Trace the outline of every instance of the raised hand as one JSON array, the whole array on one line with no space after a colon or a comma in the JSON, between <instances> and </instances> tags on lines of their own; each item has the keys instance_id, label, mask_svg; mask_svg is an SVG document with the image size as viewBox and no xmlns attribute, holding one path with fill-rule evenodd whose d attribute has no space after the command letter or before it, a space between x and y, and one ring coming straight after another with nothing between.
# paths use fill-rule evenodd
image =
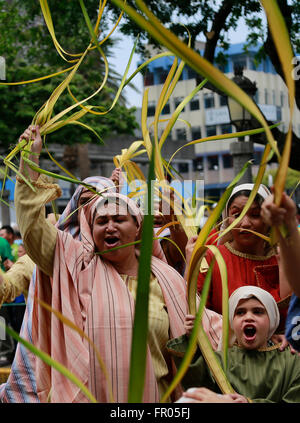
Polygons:
<instances>
[{"instance_id":1,"label":"raised hand","mask_svg":"<svg viewBox=\"0 0 300 423\"><path fill-rule=\"evenodd\" d=\"M33 141L31 147L31 151L33 154L29 156L29 159L39 165L39 156L41 152L42 148L42 140L39 129L39 126L30 125L23 133L19 138L19 143L24 139L28 141ZM20 165L20 171L23 175L27 177L29 176L32 181L36 181L38 179L39 173L33 170L27 165L26 165L21 156Z\"/></svg>"},{"instance_id":2,"label":"raised hand","mask_svg":"<svg viewBox=\"0 0 300 423\"><path fill-rule=\"evenodd\" d=\"M277 206L274 202L274 198L273 194L266 198L262 205L261 210L261 215L266 224L270 226L280 226L284 224L289 228L293 227L297 227L297 223L296 216L297 211L295 203L285 192L283 192L280 206Z\"/></svg>"}]
</instances>

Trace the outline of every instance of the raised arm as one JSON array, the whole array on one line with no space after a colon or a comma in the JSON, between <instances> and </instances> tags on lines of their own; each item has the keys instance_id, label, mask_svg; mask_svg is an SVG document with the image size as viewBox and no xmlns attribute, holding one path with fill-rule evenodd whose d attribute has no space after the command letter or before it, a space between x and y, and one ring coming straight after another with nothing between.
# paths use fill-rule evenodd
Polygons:
<instances>
[{"instance_id":1,"label":"raised arm","mask_svg":"<svg viewBox=\"0 0 300 423\"><path fill-rule=\"evenodd\" d=\"M273 199L273 195L269 196L263 203L261 212L264 220L268 225L278 227L283 224L286 225L288 232L288 237L283 237L278 230L279 238L279 247L280 275L280 290L281 298L285 297L291 293L291 289L300 298L300 284L299 280L300 270L300 235L298 229L298 223L296 217L296 206L293 200L285 193L283 193L282 200L279 207L274 204Z\"/></svg>"},{"instance_id":2,"label":"raised arm","mask_svg":"<svg viewBox=\"0 0 300 423\"><path fill-rule=\"evenodd\" d=\"M58 185L50 183L37 172L33 171L21 158L20 165L20 171L26 178L30 180L35 189L35 193L21 178L17 177L15 193L15 201L16 213L18 224L26 250L29 256L40 269L49 276L52 276L54 255L57 235L57 229L45 219L45 204L56 199L61 195L61 191ZM39 157L42 147L42 141L38 127L31 126L21 135L20 139L33 140L31 150L33 154L28 158L37 164L39 163Z\"/></svg>"}]
</instances>

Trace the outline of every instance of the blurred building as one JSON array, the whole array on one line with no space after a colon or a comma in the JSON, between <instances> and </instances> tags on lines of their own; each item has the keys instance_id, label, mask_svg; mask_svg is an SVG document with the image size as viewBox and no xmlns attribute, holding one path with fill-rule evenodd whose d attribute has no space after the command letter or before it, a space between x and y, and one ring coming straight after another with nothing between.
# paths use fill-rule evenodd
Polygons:
<instances>
[{"instance_id":1,"label":"blurred building","mask_svg":"<svg viewBox=\"0 0 300 423\"><path fill-rule=\"evenodd\" d=\"M281 78L275 71L268 57L256 66L255 55L259 47L248 48L246 53L243 48L243 44L234 44L225 52L217 48L216 55L220 52L225 54L227 58L227 64L218 67L231 79L235 65L240 65L244 67L244 75L256 83L258 88L255 100L267 119L274 122L282 122L280 128L283 132L287 132L289 120L289 114L287 89ZM235 131L230 122L226 96L220 95L204 87L186 106L172 130L163 147L163 156L167 161L171 158L175 151L190 141L213 135L229 133ZM198 144L181 149L172 162L174 169L179 172L184 180L204 181L204 191L206 197L216 201L234 177L232 157L230 153L230 145L235 139L223 140ZM85 176L94 175L110 176L114 168L113 159L115 155L120 154L122 149L129 147L133 141L142 139L141 130L137 130L134 136L113 134L106 140L104 145L91 144L69 152L71 171L77 178L83 179ZM168 56L156 60L150 63L144 75L144 90L149 88L148 97L148 118L147 122L149 129L154 119L155 110L166 77L174 60L173 56ZM190 94L196 85L196 72L186 65L169 101L163 110L160 119L169 119L180 102ZM62 196L56 203L59 212L63 210L75 188L70 183L58 180L63 192ZM15 224L14 197L14 181L6 180L7 200L11 204L8 219ZM66 147L62 144L48 144L51 153L59 163L65 166ZM254 144L254 165L252 169L253 175L256 175L264 147L260 144ZM55 163L43 156L41 160L41 167L56 173L62 173ZM147 175L149 161L146 154L138 157L134 160L139 164L144 174ZM294 116L294 132L300 137L300 112L296 110ZM137 108L136 115L137 122L141 123L141 110ZM197 43L196 47L200 54L203 49L204 43ZM0 208L0 223L2 220L3 208L7 206L3 204ZM159 126L159 136L166 124L162 122ZM267 170L277 166L277 164L268 165ZM6 155L2 150L1 154ZM297 196L298 204L300 200ZM269 183L273 182L270 178Z\"/></svg>"},{"instance_id":2,"label":"blurred building","mask_svg":"<svg viewBox=\"0 0 300 423\"><path fill-rule=\"evenodd\" d=\"M228 78L233 78L235 64L244 67L244 75L257 84L256 102L267 119L274 122L282 122L279 128L284 132L288 132L289 114L287 88L280 76L275 71L269 58L263 59L258 65L254 60L259 47L250 47L245 52L243 44L232 44L226 52L218 48L215 54L222 53L228 58L224 66L217 65ZM227 97L203 88L185 107L174 127L168 141L169 143L178 142L182 145L189 141L220 134L235 132L235 128L231 126L227 102ZM195 145L192 173L195 179L204 178L206 196L217 199L234 177L232 158L230 151L230 145L235 139L211 141ZM149 89L148 98L148 123L152 122L163 84L174 60L173 56L168 56L157 59L148 65L144 78L144 89ZM196 72L186 65L169 101L162 111L161 119L168 119L181 101L189 95L196 86ZM264 147L260 144L254 143L254 165L252 169L253 175L256 175ZM294 116L294 131L300 137L300 115L298 109ZM177 163L177 170L182 173L190 171L184 163ZM200 42L195 46L199 52L203 51L204 44ZM167 123L160 123L160 133L164 128ZM268 166L275 167L276 163ZM193 149L192 146L185 149ZM155 53L151 50L151 55Z\"/></svg>"}]
</instances>

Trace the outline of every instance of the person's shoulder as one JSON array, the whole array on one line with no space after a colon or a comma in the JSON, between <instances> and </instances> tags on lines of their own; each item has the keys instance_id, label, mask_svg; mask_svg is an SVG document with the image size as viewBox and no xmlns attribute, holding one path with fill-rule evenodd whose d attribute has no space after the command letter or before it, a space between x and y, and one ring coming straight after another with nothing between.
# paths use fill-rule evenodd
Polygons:
<instances>
[{"instance_id":1,"label":"person's shoulder","mask_svg":"<svg viewBox=\"0 0 300 423\"><path fill-rule=\"evenodd\" d=\"M232 254L231 253L227 247L226 244L220 244L222 245L217 245L215 246L219 252L220 252L222 256L228 255ZM206 254L206 256L212 256L215 254L209 249Z\"/></svg>"},{"instance_id":2,"label":"person's shoulder","mask_svg":"<svg viewBox=\"0 0 300 423\"><path fill-rule=\"evenodd\" d=\"M6 239L2 237L0 237L0 244L3 245L8 245L6 244L10 245Z\"/></svg>"},{"instance_id":3,"label":"person's shoulder","mask_svg":"<svg viewBox=\"0 0 300 423\"><path fill-rule=\"evenodd\" d=\"M175 268L174 268L169 264L165 261L153 255L152 256L152 260L151 258L152 264L154 264L161 267L162 268L164 268L170 271L171 272L175 271L174 272L178 273Z\"/></svg>"},{"instance_id":4,"label":"person's shoulder","mask_svg":"<svg viewBox=\"0 0 300 423\"><path fill-rule=\"evenodd\" d=\"M11 251L11 247L9 243L5 238L1 237L0 238L0 247L3 249Z\"/></svg>"},{"instance_id":5,"label":"person's shoulder","mask_svg":"<svg viewBox=\"0 0 300 423\"><path fill-rule=\"evenodd\" d=\"M152 268L157 269L169 278L172 278L173 280L177 279L181 281L185 281L181 274L172 266L163 260L159 259L159 258L152 255L152 261L151 259L152 264Z\"/></svg>"},{"instance_id":6,"label":"person's shoulder","mask_svg":"<svg viewBox=\"0 0 300 423\"><path fill-rule=\"evenodd\" d=\"M220 252L227 252L229 251L227 247L227 243L219 245L217 247Z\"/></svg>"}]
</instances>

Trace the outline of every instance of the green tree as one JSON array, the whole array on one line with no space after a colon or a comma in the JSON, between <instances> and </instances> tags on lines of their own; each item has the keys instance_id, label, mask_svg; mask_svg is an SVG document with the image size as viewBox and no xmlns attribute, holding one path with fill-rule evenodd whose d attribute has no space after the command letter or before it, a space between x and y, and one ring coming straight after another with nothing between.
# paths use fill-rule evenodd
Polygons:
<instances>
[{"instance_id":1,"label":"green tree","mask_svg":"<svg viewBox=\"0 0 300 423\"><path fill-rule=\"evenodd\" d=\"M55 49L53 42L42 16L40 5L34 0L23 1L19 0L0 0L0 55L5 57L7 82L25 81L48 75L70 67L73 63L68 63L62 59ZM35 114L67 74L63 74L52 78L29 84L6 86L0 86L1 115L0 120L0 146L5 149L9 146L15 144L18 137L32 120ZM70 53L82 53L88 45L90 38L79 3L69 0L62 2L58 0L48 0L57 39L64 49ZM125 99L121 96L118 102L110 112L104 115L87 114L81 121L94 129L102 139L113 133L125 133L132 134L137 125L134 114L135 109L126 107ZM86 98L98 89L103 80L104 72L104 63L99 54L99 50L95 49L89 53L70 84L71 92L79 100ZM68 144L93 142L98 143L98 138L91 132L77 125L69 125L47 136L47 143L52 142ZM111 68L108 80L104 88L89 104L102 107L96 111L109 110L122 78ZM75 103L66 89L55 106L54 114ZM98 1L88 0L85 4L92 23L96 22ZM110 38L103 46L104 53L109 56L114 42ZM106 31L106 21L101 24L101 30Z\"/></svg>"},{"instance_id":2,"label":"green tree","mask_svg":"<svg viewBox=\"0 0 300 423\"><path fill-rule=\"evenodd\" d=\"M285 189L288 190L292 190L296 187L300 180L300 172L292 169L288 169L288 171L285 185ZM271 176L273 182L275 179L276 173L276 169L273 169L266 172L263 178L262 183L268 186L269 184L269 177Z\"/></svg>"}]
</instances>

